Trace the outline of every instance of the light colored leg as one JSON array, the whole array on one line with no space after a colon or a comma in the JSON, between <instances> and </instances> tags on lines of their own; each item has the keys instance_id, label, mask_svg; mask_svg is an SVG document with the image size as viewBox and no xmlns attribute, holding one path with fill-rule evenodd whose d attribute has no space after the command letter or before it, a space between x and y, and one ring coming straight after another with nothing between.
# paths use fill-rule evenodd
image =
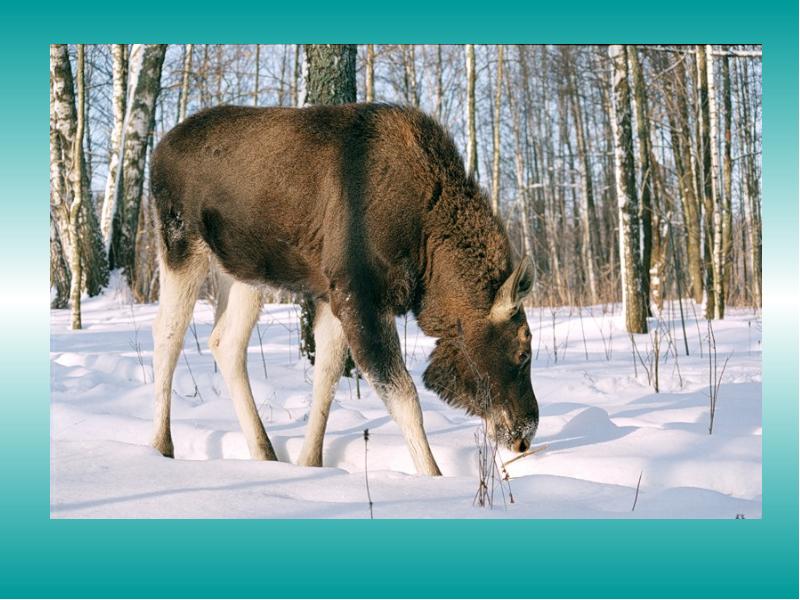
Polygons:
<instances>
[{"instance_id":1,"label":"light colored leg","mask_svg":"<svg viewBox=\"0 0 800 600\"><path fill-rule=\"evenodd\" d=\"M243 432L247 441L252 459L276 460L275 454L257 411L247 372L247 347L251 333L260 312L262 300L260 289L235 280L231 285L225 309L216 324L209 340L209 345L228 388Z\"/></svg>"},{"instance_id":2,"label":"light colored leg","mask_svg":"<svg viewBox=\"0 0 800 600\"><path fill-rule=\"evenodd\" d=\"M297 463L304 466L322 466L323 441L331 404L335 391L335 387L341 376L346 358L347 346L341 324L331 311L329 303L319 301L316 306L316 314L314 326L314 335L316 351L316 358L314 368L313 400L303 447Z\"/></svg>"},{"instance_id":3,"label":"light colored leg","mask_svg":"<svg viewBox=\"0 0 800 600\"><path fill-rule=\"evenodd\" d=\"M160 295L158 312L153 325L155 398L153 445L163 456L174 457L174 449L170 429L170 415L172 384L175 367L183 345L185 333L190 320L199 289L206 272L205 259L190 260L181 270L171 270L165 263L160 262Z\"/></svg>"},{"instance_id":4,"label":"light colored leg","mask_svg":"<svg viewBox=\"0 0 800 600\"><path fill-rule=\"evenodd\" d=\"M235 281L233 277L223 270L217 260L212 257L209 277L209 281L213 281L214 297L214 324L217 323L226 309L231 287Z\"/></svg>"},{"instance_id":5,"label":"light colored leg","mask_svg":"<svg viewBox=\"0 0 800 600\"><path fill-rule=\"evenodd\" d=\"M417 473L434 476L440 476L441 472L433 456L423 425L423 416L416 389L411 378L406 369L402 367L397 376L387 383L372 380L367 372L365 376L384 402L389 413L398 425L404 437L416 469Z\"/></svg>"}]
</instances>

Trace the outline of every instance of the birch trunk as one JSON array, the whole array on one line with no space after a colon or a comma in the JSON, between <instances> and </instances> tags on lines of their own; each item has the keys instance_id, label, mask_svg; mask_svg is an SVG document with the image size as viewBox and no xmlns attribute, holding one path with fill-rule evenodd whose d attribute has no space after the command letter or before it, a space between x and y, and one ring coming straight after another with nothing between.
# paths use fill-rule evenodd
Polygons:
<instances>
[{"instance_id":1,"label":"birch trunk","mask_svg":"<svg viewBox=\"0 0 800 600\"><path fill-rule=\"evenodd\" d=\"M746 225L749 233L750 250L749 255L751 274L751 290L754 307L762 307L762 235L759 193L755 164L755 145L753 139L754 135L750 128L755 119L750 102L750 97L747 67L742 65L740 75L740 103L743 113L741 130L744 141L744 150L747 156L744 160L746 173L743 184L743 189L746 196L744 200Z\"/></svg>"},{"instance_id":2,"label":"birch trunk","mask_svg":"<svg viewBox=\"0 0 800 600\"><path fill-rule=\"evenodd\" d=\"M698 126L699 130L698 141L700 148L698 169L701 174L701 192L703 200L703 250L705 281L705 319L712 319L715 315L714 301L716 296L714 288L714 216L715 208L714 203L712 157L711 148L708 81L707 70L708 66L705 46L698 45L695 52L696 66L696 78L698 114Z\"/></svg>"},{"instance_id":3,"label":"birch trunk","mask_svg":"<svg viewBox=\"0 0 800 600\"><path fill-rule=\"evenodd\" d=\"M126 45L116 44L112 46L113 73L112 94L113 127L111 134L111 146L110 150L108 172L101 212L100 228L106 254L108 254L110 248L112 232L112 225L116 205L120 158L126 107L126 88L127 82Z\"/></svg>"},{"instance_id":4,"label":"birch trunk","mask_svg":"<svg viewBox=\"0 0 800 600\"><path fill-rule=\"evenodd\" d=\"M500 191L500 155L501 133L501 118L502 102L504 49L503 45L497 45L497 65L496 86L494 104L493 137L492 185L492 194L491 199L492 209L495 215L500 215L499 205Z\"/></svg>"},{"instance_id":5,"label":"birch trunk","mask_svg":"<svg viewBox=\"0 0 800 600\"><path fill-rule=\"evenodd\" d=\"M694 163L692 157L691 131L689 117L689 104L686 72L684 62L684 58L677 63L674 76L668 83L675 85L674 95L667 93L666 99L674 98L673 110L668 110L674 155L679 178L683 217L685 226L688 268L691 294L696 303L702 302L704 286L703 275L701 208Z\"/></svg>"},{"instance_id":6,"label":"birch trunk","mask_svg":"<svg viewBox=\"0 0 800 600\"><path fill-rule=\"evenodd\" d=\"M709 135L708 139L711 162L711 186L712 230L711 234L712 246L713 305L713 315L716 320L724 318L723 274L724 270L723 242L722 238L723 220L721 206L719 172L719 139L717 103L714 70L713 46L707 45L705 49L708 102Z\"/></svg>"},{"instance_id":7,"label":"birch trunk","mask_svg":"<svg viewBox=\"0 0 800 600\"><path fill-rule=\"evenodd\" d=\"M728 290L730 285L733 260L733 234L732 211L732 159L731 155L732 135L732 103L729 58L726 53L722 58L722 67L724 123L723 180L722 207L723 216L722 221L722 236L723 270L723 298L729 297Z\"/></svg>"},{"instance_id":8,"label":"birch trunk","mask_svg":"<svg viewBox=\"0 0 800 600\"><path fill-rule=\"evenodd\" d=\"M653 191L654 167L651 150L650 132L648 122L648 106L644 78L636 46L628 46L627 51L631 76L633 81L634 91L633 97L636 115L640 169L641 193L639 201L639 212L638 216L641 230L641 259L642 263L641 276L641 285L645 307L648 316L652 315L650 304L651 287L650 282L651 272L654 266L653 261L654 232L657 236L658 228L655 217Z\"/></svg>"},{"instance_id":9,"label":"birch trunk","mask_svg":"<svg viewBox=\"0 0 800 600\"><path fill-rule=\"evenodd\" d=\"M332 105L355 102L357 97L356 72L356 62L357 50L355 45L318 44L320 45L305 45L306 105ZM314 365L315 345L313 330L315 314L314 299L307 295L300 299L301 313L300 321L302 336L301 351L308 357L310 362ZM349 355L344 370L345 374L349 374L355 365Z\"/></svg>"},{"instance_id":10,"label":"birch trunk","mask_svg":"<svg viewBox=\"0 0 800 600\"><path fill-rule=\"evenodd\" d=\"M80 199L77 226L80 234L76 238L81 246L78 250L81 260L81 275L78 279L78 285L90 295L96 295L108 281L108 267L104 253L97 217L89 193L89 184L86 174L85 157L82 143L76 142L78 120L85 118L85 111L82 106L80 116L76 107L74 85L67 45L50 45L51 109L51 162L51 175L59 183L50 190L56 195L51 199L54 205L57 225L62 245L70 257L74 254L72 246L70 211L75 200L74 174L79 170Z\"/></svg>"},{"instance_id":11,"label":"birch trunk","mask_svg":"<svg viewBox=\"0 0 800 600\"><path fill-rule=\"evenodd\" d=\"M300 52L301 45L295 43L294 52L294 63L292 84L290 89L291 101L292 106L296 107L300 105L299 98L300 74L301 67Z\"/></svg>"},{"instance_id":12,"label":"birch trunk","mask_svg":"<svg viewBox=\"0 0 800 600\"><path fill-rule=\"evenodd\" d=\"M182 68L181 84L179 98L178 122L183 121L187 115L188 101L190 93L190 78L192 70L193 48L193 44L186 44L184 47L184 52Z\"/></svg>"},{"instance_id":13,"label":"birch trunk","mask_svg":"<svg viewBox=\"0 0 800 600\"><path fill-rule=\"evenodd\" d=\"M466 120L467 150L466 167L467 175L477 177L478 173L477 154L477 144L475 110L475 90L476 80L475 57L475 50L473 44L467 44L465 47L466 59Z\"/></svg>"},{"instance_id":14,"label":"birch trunk","mask_svg":"<svg viewBox=\"0 0 800 600\"><path fill-rule=\"evenodd\" d=\"M645 306L641 287L639 242L638 212L633 150L631 104L630 91L628 81L628 69L626 47L619 45L611 45L608 50L612 63L613 117L616 183L619 217L620 241L620 254L623 310L625 317L627 331L631 333L647 333L647 324Z\"/></svg>"},{"instance_id":15,"label":"birch trunk","mask_svg":"<svg viewBox=\"0 0 800 600\"><path fill-rule=\"evenodd\" d=\"M415 107L419 107L419 97L416 78L416 66L415 49L414 45L403 45L402 49L404 68L404 77L406 97L407 103Z\"/></svg>"},{"instance_id":16,"label":"birch trunk","mask_svg":"<svg viewBox=\"0 0 800 600\"><path fill-rule=\"evenodd\" d=\"M507 92L512 121L515 149L514 158L515 170L517 206L520 215L522 234L523 251L525 255L532 256L531 231L529 216L528 196L526 188L525 171L522 148L522 126L520 122L520 109L509 79L507 87Z\"/></svg>"},{"instance_id":17,"label":"birch trunk","mask_svg":"<svg viewBox=\"0 0 800 600\"><path fill-rule=\"evenodd\" d=\"M117 191L118 203L118 228L112 239L112 250L114 266L123 268L129 284L133 287L136 270L136 235L143 191L145 159L147 154L148 140L153 125L156 101L160 90L161 72L167 45L146 45L138 49L141 57L136 73L132 70L132 96L129 102L124 131L121 176ZM133 48L132 55L138 50Z\"/></svg>"},{"instance_id":18,"label":"birch trunk","mask_svg":"<svg viewBox=\"0 0 800 600\"><path fill-rule=\"evenodd\" d=\"M582 204L580 213L583 259L585 275L589 285L590 299L591 304L598 304L598 283L597 272L598 268L596 256L598 247L597 239L592 172L582 110L577 85L577 74L574 69L570 75L570 95L573 118L575 125L577 146L579 157L579 167L582 186Z\"/></svg>"},{"instance_id":19,"label":"birch trunk","mask_svg":"<svg viewBox=\"0 0 800 600\"><path fill-rule=\"evenodd\" d=\"M259 103L260 81L260 55L261 49L260 44L255 44L255 77L254 84L253 105L257 107ZM281 91L279 94L279 104L283 104L283 69L282 67L281 84Z\"/></svg>"},{"instance_id":20,"label":"birch trunk","mask_svg":"<svg viewBox=\"0 0 800 600\"><path fill-rule=\"evenodd\" d=\"M434 107L436 119L440 122L442 121L443 113L443 74L442 51L442 46L437 44L436 48L435 79L435 84Z\"/></svg>"},{"instance_id":21,"label":"birch trunk","mask_svg":"<svg viewBox=\"0 0 800 600\"><path fill-rule=\"evenodd\" d=\"M84 80L85 68L85 48L80 43L77 47L77 97L76 116L77 120L73 143L71 171L70 177L73 197L69 210L69 227L71 248L70 257L71 280L70 291L71 321L71 329L76 330L82 328L81 317L81 287L82 280L81 261L80 224L81 209L84 201L84 166L83 143L85 128L85 84Z\"/></svg>"},{"instance_id":22,"label":"birch trunk","mask_svg":"<svg viewBox=\"0 0 800 600\"><path fill-rule=\"evenodd\" d=\"M375 58L374 45L368 43L366 50L365 81L365 102L374 102L374 64Z\"/></svg>"},{"instance_id":23,"label":"birch trunk","mask_svg":"<svg viewBox=\"0 0 800 600\"><path fill-rule=\"evenodd\" d=\"M70 271L67 259L70 254L70 248L67 238L69 230L69 223L65 185L66 181L60 138L56 129L55 121L54 98L51 85L50 100L51 104L50 127L50 277L51 289L55 288L55 295L51 303L51 308L66 308L69 302L70 286Z\"/></svg>"}]
</instances>

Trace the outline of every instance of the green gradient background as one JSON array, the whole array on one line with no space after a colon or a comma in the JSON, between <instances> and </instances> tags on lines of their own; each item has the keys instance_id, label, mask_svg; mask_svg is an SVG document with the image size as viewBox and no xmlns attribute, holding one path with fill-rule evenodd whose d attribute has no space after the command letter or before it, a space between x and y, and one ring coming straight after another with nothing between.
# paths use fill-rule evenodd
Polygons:
<instances>
[{"instance_id":1,"label":"green gradient background","mask_svg":"<svg viewBox=\"0 0 800 600\"><path fill-rule=\"evenodd\" d=\"M307 1L292 9L288 0L278 9L261 2L193 3L191 10L161 2L84 2L78 7L74 1L66 4L25 3L0 8L0 120L0 202L0 309L3 343L0 347L0 595L82 597L390 596L701 597L796 597L798 592L798 352L797 1L682 1L668 3L560 1L549 5L452 2L352 5ZM48 215L48 42L383 42L764 43L764 418L763 519L712 521L359 521L53 521L49 520Z\"/></svg>"}]
</instances>

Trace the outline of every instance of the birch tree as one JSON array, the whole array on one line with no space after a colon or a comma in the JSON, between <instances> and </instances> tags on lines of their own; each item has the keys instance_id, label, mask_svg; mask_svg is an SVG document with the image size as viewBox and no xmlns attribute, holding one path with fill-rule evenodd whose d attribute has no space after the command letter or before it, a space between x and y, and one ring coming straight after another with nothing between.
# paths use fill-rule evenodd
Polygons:
<instances>
[{"instance_id":1,"label":"birch tree","mask_svg":"<svg viewBox=\"0 0 800 600\"><path fill-rule=\"evenodd\" d=\"M659 280L659 270L654 257L654 245L658 256L658 231L658 220L657 203L655 195L654 176L655 163L652 153L650 135L648 102L643 72L636 46L628 46L627 51L631 75L634 86L633 96L636 115L640 173L640 187L639 218L641 230L642 267L641 272L642 281L641 285L647 314L653 314L650 308L651 278L657 285Z\"/></svg>"},{"instance_id":2,"label":"birch tree","mask_svg":"<svg viewBox=\"0 0 800 600\"><path fill-rule=\"evenodd\" d=\"M533 257L531 237L531 229L529 219L529 212L527 186L525 178L525 168L522 144L523 126L521 122L521 112L518 105L518 100L509 80L507 86L507 96L512 117L512 128L514 140L514 168L516 184L516 206L520 216L521 234L524 254Z\"/></svg>"},{"instance_id":3,"label":"birch tree","mask_svg":"<svg viewBox=\"0 0 800 600\"><path fill-rule=\"evenodd\" d=\"M630 92L628 80L628 64L626 47L621 45L611 45L608 50L612 63L613 117L616 184L619 215L619 230L623 311L625 316L627 331L631 333L647 333L646 313L641 286L641 263L639 250L640 238L638 223L638 207L633 150L631 104Z\"/></svg>"},{"instance_id":4,"label":"birch tree","mask_svg":"<svg viewBox=\"0 0 800 600\"><path fill-rule=\"evenodd\" d=\"M253 95L253 105L257 107L259 103L261 60L261 48L260 44L255 44L255 67L254 71L255 79ZM283 94L281 89L279 104L283 104Z\"/></svg>"},{"instance_id":5,"label":"birch tree","mask_svg":"<svg viewBox=\"0 0 800 600\"><path fill-rule=\"evenodd\" d=\"M305 45L306 105L332 105L355 102L357 97L356 74L356 59L357 51L355 45L322 44L316 45ZM307 296L301 299L301 349L314 365L315 347L313 329L315 314L315 307L313 299ZM348 363L345 367L345 372L349 373L353 366L352 359L348 358Z\"/></svg>"},{"instance_id":6,"label":"birch tree","mask_svg":"<svg viewBox=\"0 0 800 600\"><path fill-rule=\"evenodd\" d=\"M70 255L70 247L68 243L69 227L66 192L65 187L66 182L61 141L56 123L56 115L55 98L51 81L50 92L50 102L51 106L50 119L50 274L51 288L55 288L55 295L51 304L51 308L64 308L68 306L70 290L70 272L67 259Z\"/></svg>"},{"instance_id":7,"label":"birch tree","mask_svg":"<svg viewBox=\"0 0 800 600\"><path fill-rule=\"evenodd\" d=\"M475 102L476 73L475 60L475 51L473 43L465 45L466 63L466 85L467 83L465 110L466 124L467 150L466 167L467 175L477 176L477 170L478 166L477 157L477 135L476 131Z\"/></svg>"},{"instance_id":8,"label":"birch tree","mask_svg":"<svg viewBox=\"0 0 800 600\"><path fill-rule=\"evenodd\" d=\"M504 54L503 45L497 45L497 50L496 85L494 103L493 136L492 184L492 193L491 198L492 210L496 215L500 215L499 208L500 191L501 123L502 97L503 83L503 70Z\"/></svg>"},{"instance_id":9,"label":"birch tree","mask_svg":"<svg viewBox=\"0 0 800 600\"><path fill-rule=\"evenodd\" d=\"M701 175L701 182L700 187L703 199L702 210L703 216L702 220L704 229L703 238L703 249L705 280L705 317L712 320L715 315L715 302L716 296L714 284L714 223L715 207L714 180L712 164L711 121L709 110L709 94L708 63L706 55L706 46L697 44L695 51L696 79L698 114L698 141L700 149L698 153L699 162L698 169Z\"/></svg>"},{"instance_id":10,"label":"birch tree","mask_svg":"<svg viewBox=\"0 0 800 600\"><path fill-rule=\"evenodd\" d=\"M443 70L442 45L436 45L436 53L434 77L434 113L438 121L442 122L443 112Z\"/></svg>"},{"instance_id":11,"label":"birch tree","mask_svg":"<svg viewBox=\"0 0 800 600\"><path fill-rule=\"evenodd\" d=\"M112 232L112 224L116 205L120 158L126 106L127 68L127 46L122 44L114 44L112 48L112 104L113 126L111 133L108 171L101 213L100 227L106 254L109 252Z\"/></svg>"},{"instance_id":12,"label":"birch tree","mask_svg":"<svg viewBox=\"0 0 800 600\"><path fill-rule=\"evenodd\" d=\"M375 54L374 45L368 44L366 50L365 79L365 102L373 102L375 97L374 92L374 72Z\"/></svg>"},{"instance_id":13,"label":"birch tree","mask_svg":"<svg viewBox=\"0 0 800 600\"><path fill-rule=\"evenodd\" d=\"M724 269L722 286L724 299L730 286L733 243L732 198L732 158L731 154L732 138L732 101L729 57L726 52L722 58L721 64L723 88L723 138L724 142L723 159L722 219L722 251L724 262L723 269Z\"/></svg>"},{"instance_id":14,"label":"birch tree","mask_svg":"<svg viewBox=\"0 0 800 600\"><path fill-rule=\"evenodd\" d=\"M183 121L187 115L188 102L190 94L190 81L192 69L193 52L194 44L186 44L184 47L184 54L182 63L181 80L179 99L178 122Z\"/></svg>"},{"instance_id":15,"label":"birch tree","mask_svg":"<svg viewBox=\"0 0 800 600\"><path fill-rule=\"evenodd\" d=\"M416 61L415 45L403 45L402 50L404 70L404 80L406 96L406 101L410 106L419 107L419 96L417 86Z\"/></svg>"},{"instance_id":16,"label":"birch tree","mask_svg":"<svg viewBox=\"0 0 800 600\"><path fill-rule=\"evenodd\" d=\"M72 271L75 253L80 257L79 272L77 276L70 274L71 297L74 285L92 295L96 295L108 281L108 268L103 248L97 216L90 195L82 141L85 128L85 109L83 105L76 106L75 89L67 44L50 45L51 115L51 203L61 246L70 259L64 261ZM81 62L85 58L81 49ZM79 119L82 129L78 131Z\"/></svg>"},{"instance_id":17,"label":"birch tree","mask_svg":"<svg viewBox=\"0 0 800 600\"><path fill-rule=\"evenodd\" d=\"M575 129L577 146L579 157L579 167L582 186L581 224L582 248L585 276L589 286L591 304L596 304L599 298L596 254L598 246L597 241L597 232L591 162L589 156L589 151L577 81L577 69L570 53L569 56L573 63L572 69L568 73L570 93L570 101Z\"/></svg>"},{"instance_id":18,"label":"birch tree","mask_svg":"<svg viewBox=\"0 0 800 600\"><path fill-rule=\"evenodd\" d=\"M86 94L84 77L85 73L85 47L80 43L77 47L77 82L76 131L73 143L71 173L70 177L73 197L69 210L69 226L71 245L70 263L71 273L70 298L71 312L71 329L81 329L81 285L82 277L81 270L80 217L85 195L84 179L85 175L85 160L83 150L85 127L85 110Z\"/></svg>"},{"instance_id":19,"label":"birch tree","mask_svg":"<svg viewBox=\"0 0 800 600\"><path fill-rule=\"evenodd\" d=\"M705 48L706 70L706 85L708 92L708 134L709 152L711 156L711 208L712 228L711 232L712 250L712 272L714 301L713 299L714 319L722 319L725 315L725 300L723 296L722 283L723 266L722 241L722 203L720 199L719 164L719 128L717 110L717 87L714 78L714 47L708 44Z\"/></svg>"},{"instance_id":20,"label":"birch tree","mask_svg":"<svg viewBox=\"0 0 800 600\"><path fill-rule=\"evenodd\" d=\"M115 268L123 268L129 283L132 288L135 275L136 249L136 237L143 191L145 161L149 138L153 125L155 106L160 89L161 72L167 45L158 45L137 45L131 51L132 61L136 55L136 66L131 68L132 95L129 102L124 131L121 174L117 190L117 226L112 237L112 260Z\"/></svg>"},{"instance_id":21,"label":"birch tree","mask_svg":"<svg viewBox=\"0 0 800 600\"><path fill-rule=\"evenodd\" d=\"M678 191L680 196L686 239L687 263L691 295L696 303L702 302L704 286L703 273L701 208L700 197L703 193L698 189L692 150L689 102L685 58L683 54L675 64L672 77L666 77L665 97L667 101L667 114L669 121L673 155L678 177Z\"/></svg>"}]
</instances>

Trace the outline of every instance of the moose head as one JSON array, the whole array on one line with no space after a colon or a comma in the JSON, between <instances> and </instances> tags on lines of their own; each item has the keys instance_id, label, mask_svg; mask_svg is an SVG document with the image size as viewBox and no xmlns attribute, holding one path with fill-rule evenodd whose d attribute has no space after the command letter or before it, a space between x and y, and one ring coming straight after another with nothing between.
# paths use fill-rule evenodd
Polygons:
<instances>
[{"instance_id":1,"label":"moose head","mask_svg":"<svg viewBox=\"0 0 800 600\"><path fill-rule=\"evenodd\" d=\"M538 425L539 411L531 380L531 336L522 302L531 290L533 282L533 268L529 257L525 257L498 290L490 309L460 321L455 335L440 338L430 358L430 363L423 376L426 387L437 393L448 404L459 407L484 419L491 437L511 451L523 452L529 448Z\"/></svg>"}]
</instances>

